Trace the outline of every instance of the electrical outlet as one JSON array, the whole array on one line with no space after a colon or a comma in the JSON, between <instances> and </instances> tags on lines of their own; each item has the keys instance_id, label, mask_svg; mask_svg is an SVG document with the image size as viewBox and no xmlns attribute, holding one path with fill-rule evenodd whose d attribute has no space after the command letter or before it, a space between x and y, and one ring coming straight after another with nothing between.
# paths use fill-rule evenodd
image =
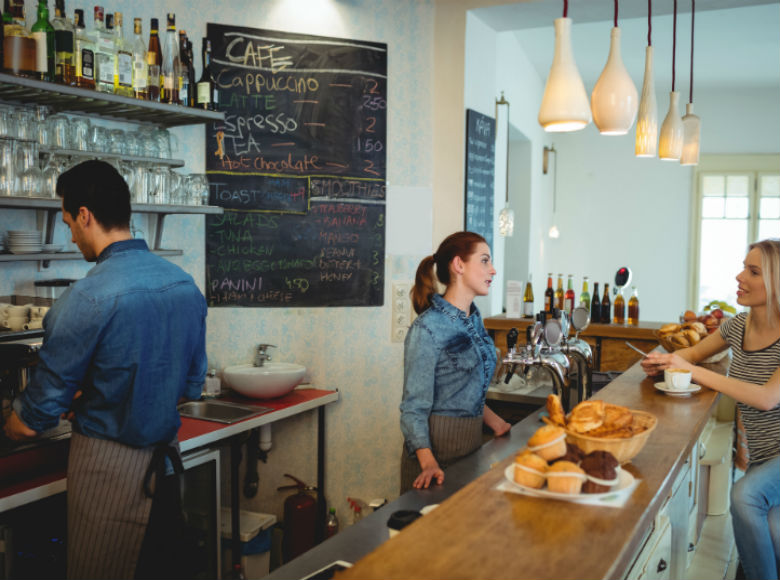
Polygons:
<instances>
[{"instance_id":1,"label":"electrical outlet","mask_svg":"<svg viewBox=\"0 0 780 580\"><path fill-rule=\"evenodd\" d=\"M403 342L407 331L413 319L413 310L410 298L411 283L393 283L392 290L391 342Z\"/></svg>"}]
</instances>

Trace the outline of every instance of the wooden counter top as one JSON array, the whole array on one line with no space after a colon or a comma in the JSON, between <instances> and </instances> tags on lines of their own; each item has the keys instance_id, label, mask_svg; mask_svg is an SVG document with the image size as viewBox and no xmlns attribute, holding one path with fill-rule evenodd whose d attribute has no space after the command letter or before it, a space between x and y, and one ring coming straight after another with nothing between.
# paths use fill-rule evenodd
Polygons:
<instances>
[{"instance_id":1,"label":"wooden counter top","mask_svg":"<svg viewBox=\"0 0 780 580\"><path fill-rule=\"evenodd\" d=\"M671 492L671 487L712 411L718 396L714 391L703 389L689 398L674 398L657 391L637 364L594 397L656 414L659 423L641 453L624 467L641 481L624 507L618 509L584 505L501 492L494 489L503 479L504 468L514 460L511 455L442 503L439 508L413 523L395 538L385 543L336 577L341 578L541 578L559 579L604 578L622 579L628 571L658 511ZM528 436L542 423L528 422Z\"/></svg>"}]
</instances>

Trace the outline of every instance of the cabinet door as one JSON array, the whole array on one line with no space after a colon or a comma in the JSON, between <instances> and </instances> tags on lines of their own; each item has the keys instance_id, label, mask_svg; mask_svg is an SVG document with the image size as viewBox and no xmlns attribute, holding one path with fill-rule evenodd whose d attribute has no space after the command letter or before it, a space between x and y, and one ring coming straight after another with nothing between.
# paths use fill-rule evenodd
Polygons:
<instances>
[{"instance_id":1,"label":"cabinet door","mask_svg":"<svg viewBox=\"0 0 780 580\"><path fill-rule=\"evenodd\" d=\"M600 361L600 366L598 370L603 372L610 371L625 371L643 357L626 345L624 339L608 338L601 338ZM659 342L651 340L645 340L631 339L630 342L645 352L649 352L658 346Z\"/></svg>"}]
</instances>

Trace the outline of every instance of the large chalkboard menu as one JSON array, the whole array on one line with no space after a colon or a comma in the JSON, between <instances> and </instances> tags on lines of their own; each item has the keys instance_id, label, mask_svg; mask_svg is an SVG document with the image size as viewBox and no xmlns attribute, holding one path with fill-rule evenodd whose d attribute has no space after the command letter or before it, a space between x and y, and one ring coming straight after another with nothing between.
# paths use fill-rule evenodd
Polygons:
<instances>
[{"instance_id":1,"label":"large chalkboard menu","mask_svg":"<svg viewBox=\"0 0 780 580\"><path fill-rule=\"evenodd\" d=\"M226 121L207 126L206 166L210 184L210 204L225 207L224 214L206 216L206 273L207 299L210 306L290 307L295 306L370 306L383 304L386 177L387 44L262 30L209 23L206 30L212 46L212 67Z\"/></svg>"},{"instance_id":2,"label":"large chalkboard menu","mask_svg":"<svg viewBox=\"0 0 780 580\"><path fill-rule=\"evenodd\" d=\"M483 235L491 249L493 244L494 186L495 162L495 119L473 110L467 109L467 114L465 192L465 229Z\"/></svg>"}]
</instances>

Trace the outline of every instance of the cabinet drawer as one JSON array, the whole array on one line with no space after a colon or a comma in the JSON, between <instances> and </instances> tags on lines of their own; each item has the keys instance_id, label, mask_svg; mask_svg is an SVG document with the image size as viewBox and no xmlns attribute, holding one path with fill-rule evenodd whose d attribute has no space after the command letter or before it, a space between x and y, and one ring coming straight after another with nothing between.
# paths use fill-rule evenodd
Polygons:
<instances>
[{"instance_id":1,"label":"cabinet drawer","mask_svg":"<svg viewBox=\"0 0 780 580\"><path fill-rule=\"evenodd\" d=\"M651 535L636 560L631 570L625 580L668 580L670 576L671 546L671 527L667 520L662 528L657 528Z\"/></svg>"}]
</instances>

